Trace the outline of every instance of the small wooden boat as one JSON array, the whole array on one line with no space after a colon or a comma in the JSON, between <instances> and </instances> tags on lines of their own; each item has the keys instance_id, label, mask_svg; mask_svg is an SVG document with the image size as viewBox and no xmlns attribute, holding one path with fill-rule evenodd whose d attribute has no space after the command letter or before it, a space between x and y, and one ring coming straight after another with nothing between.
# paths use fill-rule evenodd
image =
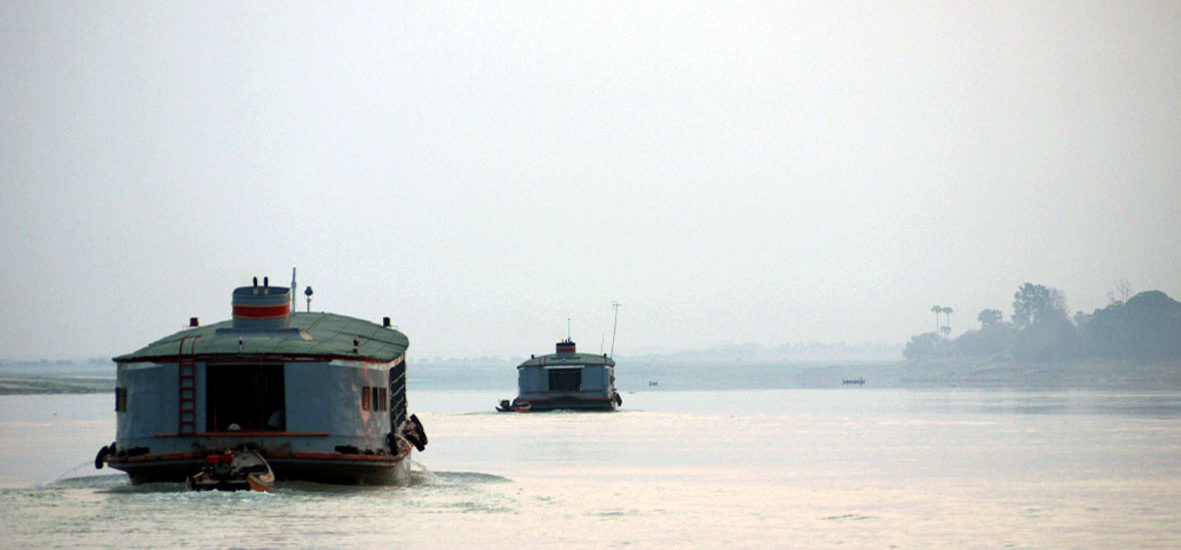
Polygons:
<instances>
[{"instance_id":1,"label":"small wooden boat","mask_svg":"<svg viewBox=\"0 0 1181 550\"><path fill-rule=\"evenodd\" d=\"M496 409L499 412L529 412L531 408L531 404L529 402L517 397L510 402L509 400L501 400Z\"/></svg>"},{"instance_id":2,"label":"small wooden boat","mask_svg":"<svg viewBox=\"0 0 1181 550\"><path fill-rule=\"evenodd\" d=\"M257 451L247 450L234 452L227 449L223 452L208 455L206 464L201 471L186 479L186 485L191 490L216 490L231 491L242 490L267 491L274 485L275 477L269 465Z\"/></svg>"}]
</instances>

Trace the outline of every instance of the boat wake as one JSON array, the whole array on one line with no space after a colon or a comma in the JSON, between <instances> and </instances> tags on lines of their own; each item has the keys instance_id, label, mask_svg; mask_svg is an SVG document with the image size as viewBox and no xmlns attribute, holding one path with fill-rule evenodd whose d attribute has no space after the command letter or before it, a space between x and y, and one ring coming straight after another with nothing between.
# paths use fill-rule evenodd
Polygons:
<instances>
[{"instance_id":1,"label":"boat wake","mask_svg":"<svg viewBox=\"0 0 1181 550\"><path fill-rule=\"evenodd\" d=\"M502 476L477 472L438 472L433 475L439 482L451 484L462 484L464 485L478 483L512 483L511 479Z\"/></svg>"},{"instance_id":2,"label":"boat wake","mask_svg":"<svg viewBox=\"0 0 1181 550\"><path fill-rule=\"evenodd\" d=\"M73 477L64 477L70 472L67 472L57 479L47 483L35 485L39 489L65 488L74 489L110 489L131 486L128 477L120 473L90 475Z\"/></svg>"},{"instance_id":3,"label":"boat wake","mask_svg":"<svg viewBox=\"0 0 1181 550\"><path fill-rule=\"evenodd\" d=\"M499 475L477 472L451 471L433 471L415 461L415 469L411 471L408 482L402 484L361 486L334 485L303 481L280 481L275 483L273 491L278 492L336 493L347 494L362 491L378 491L390 489L424 487L450 487L497 483L512 483L511 479ZM146 493L175 493L188 491L184 482L160 482L132 484L125 474L106 474L66 477L71 472L67 472L54 481L36 485L33 489L94 489L107 493L129 494Z\"/></svg>"}]
</instances>

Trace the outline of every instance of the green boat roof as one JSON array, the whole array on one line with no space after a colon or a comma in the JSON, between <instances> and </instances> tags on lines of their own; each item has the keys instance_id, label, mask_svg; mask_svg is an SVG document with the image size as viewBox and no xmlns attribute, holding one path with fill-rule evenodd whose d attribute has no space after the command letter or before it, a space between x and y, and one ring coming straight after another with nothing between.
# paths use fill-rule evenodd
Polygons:
<instances>
[{"instance_id":1,"label":"green boat roof","mask_svg":"<svg viewBox=\"0 0 1181 550\"><path fill-rule=\"evenodd\" d=\"M535 357L521 363L517 368L521 368L535 366L580 365L600 365L615 366L615 362L610 358L604 355L599 355L584 353L554 353Z\"/></svg>"},{"instance_id":2,"label":"green boat roof","mask_svg":"<svg viewBox=\"0 0 1181 550\"><path fill-rule=\"evenodd\" d=\"M408 337L400 332L369 321L341 315L319 312L290 313L288 328L280 330L247 330L235 329L231 320L181 331L156 341L134 352L114 357L116 363L175 359L180 355L208 356L216 354L219 358L273 356L297 358L353 358L363 360L391 361L404 354L408 346Z\"/></svg>"}]
</instances>

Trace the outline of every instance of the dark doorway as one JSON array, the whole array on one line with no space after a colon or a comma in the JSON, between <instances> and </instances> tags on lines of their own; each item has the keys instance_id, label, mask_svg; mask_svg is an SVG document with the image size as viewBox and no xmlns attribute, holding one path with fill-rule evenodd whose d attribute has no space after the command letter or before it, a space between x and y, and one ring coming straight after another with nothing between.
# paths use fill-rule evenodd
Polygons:
<instances>
[{"instance_id":1,"label":"dark doorway","mask_svg":"<svg viewBox=\"0 0 1181 550\"><path fill-rule=\"evenodd\" d=\"M206 431L229 431L234 423L240 431L285 431L285 403L284 370L282 364L221 364L207 366L207 409Z\"/></svg>"},{"instance_id":2,"label":"dark doorway","mask_svg":"<svg viewBox=\"0 0 1181 550\"><path fill-rule=\"evenodd\" d=\"M582 371L579 367L578 369L551 369L548 371L549 391L573 392L581 391L581 375Z\"/></svg>"}]
</instances>

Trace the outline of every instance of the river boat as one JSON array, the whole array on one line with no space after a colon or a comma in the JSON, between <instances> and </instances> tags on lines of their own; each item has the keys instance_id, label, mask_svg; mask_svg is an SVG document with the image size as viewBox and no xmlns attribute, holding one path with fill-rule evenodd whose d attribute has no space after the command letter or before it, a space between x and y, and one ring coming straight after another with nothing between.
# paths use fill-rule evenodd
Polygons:
<instances>
[{"instance_id":1,"label":"river boat","mask_svg":"<svg viewBox=\"0 0 1181 550\"><path fill-rule=\"evenodd\" d=\"M518 396L511 401L502 400L496 410L503 412L535 412L557 410L581 410L612 411L622 404L622 399L616 390L614 373L615 361L606 354L598 355L577 352L575 343L568 338L556 344L556 353L533 357L517 366L518 376Z\"/></svg>"},{"instance_id":2,"label":"river boat","mask_svg":"<svg viewBox=\"0 0 1181 550\"><path fill-rule=\"evenodd\" d=\"M428 440L421 423L407 408L405 352L409 344L407 336L391 327L388 316L380 324L326 312L294 312L294 270L291 287L270 286L267 277L232 292L232 319L204 326L192 317L188 328L160 339L136 351L116 357L116 441L98 450L95 467L109 466L127 473L133 483L189 480L208 466L208 457L229 451L252 450L267 462L275 478L344 484L387 484L408 480L412 448L422 452ZM306 290L310 309L311 287Z\"/></svg>"}]
</instances>

